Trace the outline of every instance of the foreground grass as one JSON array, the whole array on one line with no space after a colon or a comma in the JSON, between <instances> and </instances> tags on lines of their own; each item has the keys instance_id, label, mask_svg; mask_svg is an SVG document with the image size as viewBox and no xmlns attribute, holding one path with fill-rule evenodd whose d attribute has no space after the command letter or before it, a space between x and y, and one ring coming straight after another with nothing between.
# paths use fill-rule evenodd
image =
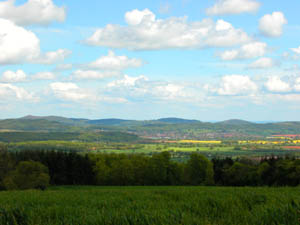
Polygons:
<instances>
[{"instance_id":1,"label":"foreground grass","mask_svg":"<svg viewBox=\"0 0 300 225\"><path fill-rule=\"evenodd\" d=\"M117 225L174 225L178 224L191 225L210 225L244 225L251 224L264 225L286 224L294 225L300 223L300 188L243 188L211 187L53 187L46 191L22 191L0 192L0 224L27 225L78 225L85 224L92 225L96 224Z\"/></svg>"}]
</instances>

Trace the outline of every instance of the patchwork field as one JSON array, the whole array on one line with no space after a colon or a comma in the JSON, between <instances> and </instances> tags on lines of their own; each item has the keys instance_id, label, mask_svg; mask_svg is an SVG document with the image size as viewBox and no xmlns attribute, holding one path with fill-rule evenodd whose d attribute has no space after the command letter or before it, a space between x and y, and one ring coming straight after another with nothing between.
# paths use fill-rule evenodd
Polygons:
<instances>
[{"instance_id":1,"label":"patchwork field","mask_svg":"<svg viewBox=\"0 0 300 225\"><path fill-rule=\"evenodd\" d=\"M210 225L275 225L279 224L292 225L299 224L300 214L300 201L299 188L247 188L201 187L82 187L53 187L46 191L33 191L0 192L0 224L31 225L73 225L87 224L92 225L96 224L119 225L155 225L197 224Z\"/></svg>"},{"instance_id":2,"label":"patchwork field","mask_svg":"<svg viewBox=\"0 0 300 225\"><path fill-rule=\"evenodd\" d=\"M219 142L203 141L189 141L191 140L180 141L149 143L131 143L95 142L64 141L55 141L32 141L12 143L6 144L6 148L10 151L35 150L49 150L74 152L83 153L126 153L124 154L138 153L150 155L154 153L165 151L172 152L172 157L182 159L192 152L197 152L202 154L209 158L218 157L233 157L233 158L245 156L254 157L260 157L273 155L280 156L291 155L296 156L300 156L300 144L295 144L287 143L279 145L280 144L265 144L256 141L241 143L228 141L220 143Z\"/></svg>"}]
</instances>

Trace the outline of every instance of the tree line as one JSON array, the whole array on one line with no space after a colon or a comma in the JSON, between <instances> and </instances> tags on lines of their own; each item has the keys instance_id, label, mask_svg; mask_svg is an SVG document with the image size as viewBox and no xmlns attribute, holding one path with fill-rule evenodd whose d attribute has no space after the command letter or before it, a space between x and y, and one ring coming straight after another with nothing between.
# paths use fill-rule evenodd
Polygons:
<instances>
[{"instance_id":1,"label":"tree line","mask_svg":"<svg viewBox=\"0 0 300 225\"><path fill-rule=\"evenodd\" d=\"M203 155L196 153L192 153L186 162L176 162L171 159L171 153L165 152L154 154L150 157L142 154L82 154L54 151L27 151L9 152L2 149L0 152L0 189L17 189L38 188L43 189L50 185L116 185L120 186L131 185L205 185L232 186L296 186L300 184L300 159L286 157L282 158L275 157L265 158L259 161L255 161L247 159L217 158L209 160Z\"/></svg>"}]
</instances>

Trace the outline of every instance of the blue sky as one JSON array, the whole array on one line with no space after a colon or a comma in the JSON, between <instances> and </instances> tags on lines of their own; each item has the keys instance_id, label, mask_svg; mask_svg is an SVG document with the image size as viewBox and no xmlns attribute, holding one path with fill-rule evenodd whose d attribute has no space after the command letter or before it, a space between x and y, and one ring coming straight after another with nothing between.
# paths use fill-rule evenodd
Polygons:
<instances>
[{"instance_id":1,"label":"blue sky","mask_svg":"<svg viewBox=\"0 0 300 225\"><path fill-rule=\"evenodd\" d=\"M98 118L151 119L166 117L178 117L208 121L216 121L234 118L256 121L274 120L278 121L299 120L300 98L300 43L299 39L300 27L298 12L300 2L295 0L282 1L260 0L215 0L203 1L189 0L123 1L25 0L19 1L8 0L0 2L0 118L10 118L28 115L54 115L70 117Z\"/></svg>"}]
</instances>

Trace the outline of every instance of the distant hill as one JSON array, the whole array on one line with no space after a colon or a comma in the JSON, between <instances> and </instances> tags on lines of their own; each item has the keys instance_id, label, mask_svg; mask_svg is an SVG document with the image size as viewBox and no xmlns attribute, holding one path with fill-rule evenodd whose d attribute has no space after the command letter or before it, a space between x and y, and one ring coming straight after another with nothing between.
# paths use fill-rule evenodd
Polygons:
<instances>
[{"instance_id":1,"label":"distant hill","mask_svg":"<svg viewBox=\"0 0 300 225\"><path fill-rule=\"evenodd\" d=\"M217 122L217 124L233 125L246 125L255 124L253 123L248 121L236 119L230 119L232 120L220 121L222 122Z\"/></svg>"},{"instance_id":2,"label":"distant hill","mask_svg":"<svg viewBox=\"0 0 300 225\"><path fill-rule=\"evenodd\" d=\"M0 132L18 131L33 132L62 132L73 133L96 132L104 131L125 133L137 134L141 136L148 136L158 138L162 137L177 138L183 137L192 139L197 138L215 138L230 137L261 136L263 137L275 134L300 134L300 122L286 122L264 123L258 123L235 119L212 123L173 117L154 120L127 120L115 118L107 119L99 119L93 120L81 118L70 118L55 116L37 116L30 115L16 119L6 119L0 120Z\"/></svg>"},{"instance_id":3,"label":"distant hill","mask_svg":"<svg viewBox=\"0 0 300 225\"><path fill-rule=\"evenodd\" d=\"M69 118L57 116L38 116L28 115L19 119L28 120L44 120L57 122L69 124L75 124L82 123L88 121L88 119L79 119Z\"/></svg>"},{"instance_id":4,"label":"distant hill","mask_svg":"<svg viewBox=\"0 0 300 225\"><path fill-rule=\"evenodd\" d=\"M178 118L174 118L170 117L172 118L162 118L157 120L157 121L166 123L175 124L185 124L194 123L198 123L201 121L195 120L190 120Z\"/></svg>"},{"instance_id":5,"label":"distant hill","mask_svg":"<svg viewBox=\"0 0 300 225\"><path fill-rule=\"evenodd\" d=\"M91 120L87 121L88 124L99 125L111 126L120 125L123 123L128 122L132 121L131 120L127 120L117 119L111 118L113 119L107 119Z\"/></svg>"},{"instance_id":6,"label":"distant hill","mask_svg":"<svg viewBox=\"0 0 300 225\"><path fill-rule=\"evenodd\" d=\"M69 125L56 121L51 121L43 119L26 119L20 118L22 119L11 119L1 120L0 123L0 129L3 130L8 129L8 130L29 131L64 131L70 129Z\"/></svg>"}]
</instances>

